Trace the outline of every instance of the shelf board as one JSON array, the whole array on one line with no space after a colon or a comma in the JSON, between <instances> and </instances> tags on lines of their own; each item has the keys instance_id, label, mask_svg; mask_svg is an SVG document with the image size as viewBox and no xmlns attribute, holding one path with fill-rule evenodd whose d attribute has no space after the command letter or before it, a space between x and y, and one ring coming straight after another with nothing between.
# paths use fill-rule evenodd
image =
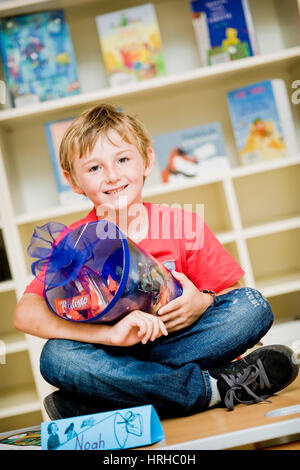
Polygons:
<instances>
[{"instance_id":1,"label":"shelf board","mask_svg":"<svg viewBox=\"0 0 300 470\"><path fill-rule=\"evenodd\" d=\"M24 334L20 332L16 331L13 332L9 334L3 335L0 334L1 341L3 341L5 345L5 353L7 354L11 354L22 351L27 350L28 348L27 342Z\"/></svg>"},{"instance_id":2,"label":"shelf board","mask_svg":"<svg viewBox=\"0 0 300 470\"><path fill-rule=\"evenodd\" d=\"M246 239L254 238L284 231L291 230L296 228L300 228L300 216L295 216L297 217L292 217L278 220L254 226L248 227L243 230L243 234Z\"/></svg>"},{"instance_id":3,"label":"shelf board","mask_svg":"<svg viewBox=\"0 0 300 470\"><path fill-rule=\"evenodd\" d=\"M257 279L255 287L266 297L271 297L297 291L300 290L300 272L297 271L266 278Z\"/></svg>"},{"instance_id":4,"label":"shelf board","mask_svg":"<svg viewBox=\"0 0 300 470\"><path fill-rule=\"evenodd\" d=\"M12 126L16 123L20 122L24 123L24 119L40 118L43 115L60 111L72 110L76 108L91 106L100 102L122 97L131 96L134 98L143 93L150 92L172 86L181 87L191 82L198 82L203 85L207 83L211 86L213 80L221 80L228 76L268 65L290 65L299 61L300 51L300 46L294 47L268 54L245 58L240 60L212 66L202 67L188 71L163 77L158 77L134 84L124 86L115 88L107 88L79 94L74 96L53 100L19 108L8 109L0 111L0 125Z\"/></svg>"},{"instance_id":5,"label":"shelf board","mask_svg":"<svg viewBox=\"0 0 300 470\"><path fill-rule=\"evenodd\" d=\"M0 17L7 17L5 16L24 14L47 9L60 8L64 8L81 4L83 0L7 0L0 3Z\"/></svg>"},{"instance_id":6,"label":"shelf board","mask_svg":"<svg viewBox=\"0 0 300 470\"><path fill-rule=\"evenodd\" d=\"M217 238L220 242L221 244L232 243L230 242L235 242L237 237L235 233L230 231L228 232L219 232L221 233L215 232L215 234Z\"/></svg>"},{"instance_id":7,"label":"shelf board","mask_svg":"<svg viewBox=\"0 0 300 470\"><path fill-rule=\"evenodd\" d=\"M7 12L9 11L14 10L19 10L25 7L30 7L30 8L38 4L42 5L51 3L51 0L5 0L7 1L2 1L0 4L0 12L8 13Z\"/></svg>"},{"instance_id":8,"label":"shelf board","mask_svg":"<svg viewBox=\"0 0 300 470\"><path fill-rule=\"evenodd\" d=\"M177 183L163 183L144 188L143 193L143 198L149 198L173 192L178 192L204 185L223 181L225 177L230 177L234 178L253 174L294 165L300 164L300 154L293 157L259 164L247 167L237 167L215 172L210 172L204 175L181 181L179 187ZM70 205L53 207L35 212L16 215L16 224L21 225L46 220L53 218L91 210L93 205L89 202L84 202L79 205L78 203ZM251 234L258 230L266 231L271 230L270 224L263 224L258 227L249 227L245 228L245 237L257 236ZM291 222L286 223L297 223L297 221Z\"/></svg>"},{"instance_id":9,"label":"shelf board","mask_svg":"<svg viewBox=\"0 0 300 470\"><path fill-rule=\"evenodd\" d=\"M238 166L230 170L230 174L233 179L244 177L250 175L254 175L256 174L279 169L300 164L300 154L292 156L261 163L253 164L245 166Z\"/></svg>"},{"instance_id":10,"label":"shelf board","mask_svg":"<svg viewBox=\"0 0 300 470\"><path fill-rule=\"evenodd\" d=\"M225 173L226 173L230 170L208 170L207 173L200 176L189 178L183 179L178 182L161 183L161 184L154 185L151 187L145 187L143 190L143 197L147 198L159 195L164 194L175 192L181 192L182 190L194 188L198 186L202 186L208 184L216 183L222 181Z\"/></svg>"},{"instance_id":11,"label":"shelf board","mask_svg":"<svg viewBox=\"0 0 300 470\"><path fill-rule=\"evenodd\" d=\"M34 385L29 385L18 388L5 389L0 392L0 419L21 414L23 414L41 410L41 405L38 399L35 389Z\"/></svg>"},{"instance_id":12,"label":"shelf board","mask_svg":"<svg viewBox=\"0 0 300 470\"><path fill-rule=\"evenodd\" d=\"M15 289L15 284L13 280L6 280L8 281L4 281L0 282L0 293L5 292L11 291Z\"/></svg>"},{"instance_id":13,"label":"shelf board","mask_svg":"<svg viewBox=\"0 0 300 470\"><path fill-rule=\"evenodd\" d=\"M19 225L35 222L46 219L49 220L50 218L63 216L76 213L83 211L90 211L93 207L91 202L83 202L85 203L78 204L54 207L35 212L22 214L16 216L16 223Z\"/></svg>"},{"instance_id":14,"label":"shelf board","mask_svg":"<svg viewBox=\"0 0 300 470\"><path fill-rule=\"evenodd\" d=\"M17 215L15 218L17 225L22 225L62 216L73 214L85 211L87 212L91 210L93 206L90 202L86 202L86 203L54 207L34 212L21 214ZM163 184L159 184L152 187L145 188L143 191L143 197L147 198L172 192L176 192L207 184L209 184L222 181L223 175L217 174L209 174L202 177L197 177L187 182L182 182L179 189L178 184L174 183Z\"/></svg>"},{"instance_id":15,"label":"shelf board","mask_svg":"<svg viewBox=\"0 0 300 470\"><path fill-rule=\"evenodd\" d=\"M35 212L16 215L16 221L17 225L22 225L62 216L73 214L84 211L90 211L93 207L90 202L84 202L86 203L54 207ZM203 185L222 181L223 175L219 173L209 174L200 177L196 177L186 182L181 182L179 189L178 184L174 183L163 184L159 184L152 187L145 188L143 191L143 197L147 198L171 192L183 191L182 190Z\"/></svg>"}]
</instances>

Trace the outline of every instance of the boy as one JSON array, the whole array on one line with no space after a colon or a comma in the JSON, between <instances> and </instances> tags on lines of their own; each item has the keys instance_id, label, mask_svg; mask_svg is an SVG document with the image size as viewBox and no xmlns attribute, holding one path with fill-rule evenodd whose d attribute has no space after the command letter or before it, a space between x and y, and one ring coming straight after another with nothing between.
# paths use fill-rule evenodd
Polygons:
<instances>
[{"instance_id":1,"label":"boy","mask_svg":"<svg viewBox=\"0 0 300 470\"><path fill-rule=\"evenodd\" d=\"M252 403L263 400L285 387L295 379L298 373L298 366L290 349L279 345L260 348L238 361L233 360L256 344L272 325L273 316L269 303L257 290L241 286L240 281L244 272L198 216L181 210L142 203L142 190L145 178L151 173L155 159L150 136L138 121L108 105L101 105L86 111L73 122L63 137L60 148L60 161L65 177L75 192L86 195L93 202L94 208L87 217L71 225L71 229L105 218L117 224L122 232L172 270L174 276L183 287L182 295L161 308L156 316L135 310L113 325L80 324L66 321L50 312L42 295L43 285L37 278L28 286L16 309L15 327L27 333L49 339L42 351L40 364L43 377L60 390L46 399L47 411L52 419L152 403L162 418L169 415L184 415L198 412L218 404L232 410L237 402ZM163 233L167 226L167 236Z\"/></svg>"}]
</instances>

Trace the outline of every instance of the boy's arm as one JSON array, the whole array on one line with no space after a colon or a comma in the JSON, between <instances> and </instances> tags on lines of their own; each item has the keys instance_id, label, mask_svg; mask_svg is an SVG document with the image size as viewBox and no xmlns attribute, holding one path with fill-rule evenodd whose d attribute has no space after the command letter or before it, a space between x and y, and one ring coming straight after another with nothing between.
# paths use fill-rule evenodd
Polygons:
<instances>
[{"instance_id":1,"label":"boy's arm","mask_svg":"<svg viewBox=\"0 0 300 470\"><path fill-rule=\"evenodd\" d=\"M67 339L84 342L95 342L103 344L110 344L109 335L109 325L101 325L101 328L92 328L95 326L86 322L81 324L64 320L51 312L47 305L45 300L42 296L32 293L25 293L21 298L17 305L14 315L14 324L15 328L28 334L47 339L55 338L60 339Z\"/></svg>"},{"instance_id":2,"label":"boy's arm","mask_svg":"<svg viewBox=\"0 0 300 470\"><path fill-rule=\"evenodd\" d=\"M222 295L226 293L231 291L232 290L237 289L242 287L242 285L240 281L237 282L233 285L232 286L221 291L220 291L216 294L217 296Z\"/></svg>"},{"instance_id":3,"label":"boy's arm","mask_svg":"<svg viewBox=\"0 0 300 470\"><path fill-rule=\"evenodd\" d=\"M182 295L174 299L164 306L159 309L158 314L165 324L168 332L173 332L187 327L197 321L204 313L213 301L213 297L209 294L201 292L187 277L184 273L180 273L172 271L173 276L179 281L183 289ZM217 293L218 296L242 287L239 281L231 286Z\"/></svg>"},{"instance_id":4,"label":"boy's arm","mask_svg":"<svg viewBox=\"0 0 300 470\"><path fill-rule=\"evenodd\" d=\"M167 331L162 321L156 316L137 310L130 313L114 325L83 323L78 323L64 320L51 312L42 296L31 293L25 293L18 303L14 315L14 324L15 328L28 334L47 339L55 338L58 339L64 339L90 343L118 346L130 346L140 342L144 344L150 340L152 341L162 335L167 335Z\"/></svg>"}]
</instances>

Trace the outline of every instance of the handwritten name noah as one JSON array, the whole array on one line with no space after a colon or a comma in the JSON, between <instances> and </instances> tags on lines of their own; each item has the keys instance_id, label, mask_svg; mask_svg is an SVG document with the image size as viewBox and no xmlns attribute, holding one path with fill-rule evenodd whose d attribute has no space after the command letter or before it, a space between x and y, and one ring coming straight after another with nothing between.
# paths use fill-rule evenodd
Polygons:
<instances>
[{"instance_id":1,"label":"handwritten name noah","mask_svg":"<svg viewBox=\"0 0 300 470\"><path fill-rule=\"evenodd\" d=\"M86 440L83 432L81 435L76 437L75 446L75 450L91 450L104 449L105 447L105 441L101 439L101 433L99 433L99 439L94 441Z\"/></svg>"}]
</instances>

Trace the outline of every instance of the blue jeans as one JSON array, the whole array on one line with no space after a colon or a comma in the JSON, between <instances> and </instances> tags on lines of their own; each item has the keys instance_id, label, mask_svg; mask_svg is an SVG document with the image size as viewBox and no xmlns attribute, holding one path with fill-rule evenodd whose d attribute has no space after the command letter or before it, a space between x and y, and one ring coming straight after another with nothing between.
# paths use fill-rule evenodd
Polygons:
<instances>
[{"instance_id":1,"label":"blue jeans","mask_svg":"<svg viewBox=\"0 0 300 470\"><path fill-rule=\"evenodd\" d=\"M211 390L208 371L211 367L227 364L252 347L266 334L273 322L273 313L268 302L259 291L247 287L234 290L217 297L213 303L198 321L189 327L144 345L140 343L127 348L92 344L68 340L56 339L48 340L43 349L40 362L41 373L45 380L61 389L80 393L98 398L104 409L106 404L111 410L148 404L152 404L160 415L167 415L170 410L176 415L188 415L207 409L211 398Z\"/></svg>"}]
</instances>

